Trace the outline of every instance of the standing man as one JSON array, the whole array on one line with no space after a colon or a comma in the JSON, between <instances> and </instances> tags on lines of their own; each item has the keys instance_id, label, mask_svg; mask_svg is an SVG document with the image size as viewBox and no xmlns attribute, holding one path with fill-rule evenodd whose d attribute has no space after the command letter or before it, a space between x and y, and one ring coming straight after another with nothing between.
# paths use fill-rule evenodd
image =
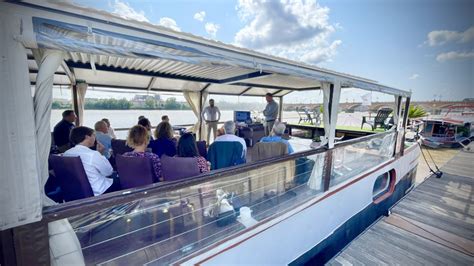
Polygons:
<instances>
[{"instance_id":1,"label":"standing man","mask_svg":"<svg viewBox=\"0 0 474 266\"><path fill-rule=\"evenodd\" d=\"M69 139L71 130L75 127L74 122L76 121L77 117L73 110L65 110L62 114L62 120L55 125L53 132L53 137L54 143L58 148L59 152L63 153L71 147Z\"/></svg>"},{"instance_id":2,"label":"standing man","mask_svg":"<svg viewBox=\"0 0 474 266\"><path fill-rule=\"evenodd\" d=\"M277 119L279 106L278 105L273 99L273 95L271 93L267 93L265 97L267 102L266 108L263 111L263 115L264 113L266 123L265 124L265 136L269 136L272 131L272 129L276 119Z\"/></svg>"},{"instance_id":3,"label":"standing man","mask_svg":"<svg viewBox=\"0 0 474 266\"><path fill-rule=\"evenodd\" d=\"M207 142L209 145L210 141L210 136L211 128L213 131L214 140L215 140L217 135L217 124L221 117L221 114L219 108L214 105L214 99L210 99L209 102L209 106L205 107L201 115L202 119L206 122L207 128Z\"/></svg>"}]
</instances>

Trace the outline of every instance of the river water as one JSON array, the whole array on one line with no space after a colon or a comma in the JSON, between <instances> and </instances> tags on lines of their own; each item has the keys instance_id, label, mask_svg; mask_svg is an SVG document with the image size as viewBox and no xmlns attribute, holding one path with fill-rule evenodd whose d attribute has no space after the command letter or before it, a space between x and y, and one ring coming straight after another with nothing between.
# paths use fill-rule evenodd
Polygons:
<instances>
[{"instance_id":1,"label":"river water","mask_svg":"<svg viewBox=\"0 0 474 266\"><path fill-rule=\"evenodd\" d=\"M191 110L85 110L84 117L84 125L93 128L95 123L103 118L108 118L110 121L113 128L129 128L137 123L139 115L143 115L148 118L153 126L156 126L161 120L161 115L168 115L170 119L171 125L194 124L197 120L195 116ZM360 126L362 115L367 115L364 113L359 113L340 113L338 116L338 125L353 126ZM298 114L294 111L285 111L283 114L283 121L294 123L298 122L299 118ZM61 115L64 110L52 110L51 119L51 129L53 129L54 125L61 120ZM233 111L225 110L220 112L222 113L221 121L232 120L233 118ZM120 132L116 132L119 138L124 138L126 134L125 130Z\"/></svg>"}]
</instances>

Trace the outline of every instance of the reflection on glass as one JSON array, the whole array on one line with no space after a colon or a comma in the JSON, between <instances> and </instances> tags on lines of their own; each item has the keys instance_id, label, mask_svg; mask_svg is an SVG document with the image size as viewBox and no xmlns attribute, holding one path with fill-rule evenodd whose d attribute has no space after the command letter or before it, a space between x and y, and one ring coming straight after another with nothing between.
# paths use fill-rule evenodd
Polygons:
<instances>
[{"instance_id":1,"label":"reflection on glass","mask_svg":"<svg viewBox=\"0 0 474 266\"><path fill-rule=\"evenodd\" d=\"M328 151L317 154L277 163L242 173L230 175L214 180L200 183L196 185L162 193L102 210L69 218L81 246L86 264L167 264L175 262L191 253L233 236L237 233L287 212L323 193L324 187L324 178L328 172L325 166L328 156ZM330 173L329 189L334 186L355 176L389 159L393 155L394 134L386 134L378 138L344 147L336 147L332 152L332 167ZM240 210L245 210L241 215Z\"/></svg>"}]
</instances>

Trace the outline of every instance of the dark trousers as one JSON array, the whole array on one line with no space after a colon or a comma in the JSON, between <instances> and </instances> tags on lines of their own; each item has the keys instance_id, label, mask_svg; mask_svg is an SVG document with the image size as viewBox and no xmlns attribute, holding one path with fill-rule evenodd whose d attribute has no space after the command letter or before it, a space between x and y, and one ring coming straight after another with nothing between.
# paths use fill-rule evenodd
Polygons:
<instances>
[{"instance_id":1,"label":"dark trousers","mask_svg":"<svg viewBox=\"0 0 474 266\"><path fill-rule=\"evenodd\" d=\"M114 172L109 178L113 179L113 183L112 184L104 193L104 194L121 190L121 187L119 178L117 174L117 173Z\"/></svg>"}]
</instances>

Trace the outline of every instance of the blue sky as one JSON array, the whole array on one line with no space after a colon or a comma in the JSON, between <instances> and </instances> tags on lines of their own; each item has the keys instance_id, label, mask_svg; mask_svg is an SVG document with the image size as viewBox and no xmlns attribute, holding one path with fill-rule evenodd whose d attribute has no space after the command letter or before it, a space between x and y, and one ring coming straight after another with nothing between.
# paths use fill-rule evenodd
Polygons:
<instances>
[{"instance_id":1,"label":"blue sky","mask_svg":"<svg viewBox=\"0 0 474 266\"><path fill-rule=\"evenodd\" d=\"M103 1L73 0L78 4L108 11L133 19L144 20L194 34L230 43L327 68L376 80L384 84L412 91L414 100L431 100L435 97L444 100L457 100L474 96L474 1L405 0L393 1L296 1L260 1L256 0L170 1L149 1L117 0Z\"/></svg>"}]
</instances>

